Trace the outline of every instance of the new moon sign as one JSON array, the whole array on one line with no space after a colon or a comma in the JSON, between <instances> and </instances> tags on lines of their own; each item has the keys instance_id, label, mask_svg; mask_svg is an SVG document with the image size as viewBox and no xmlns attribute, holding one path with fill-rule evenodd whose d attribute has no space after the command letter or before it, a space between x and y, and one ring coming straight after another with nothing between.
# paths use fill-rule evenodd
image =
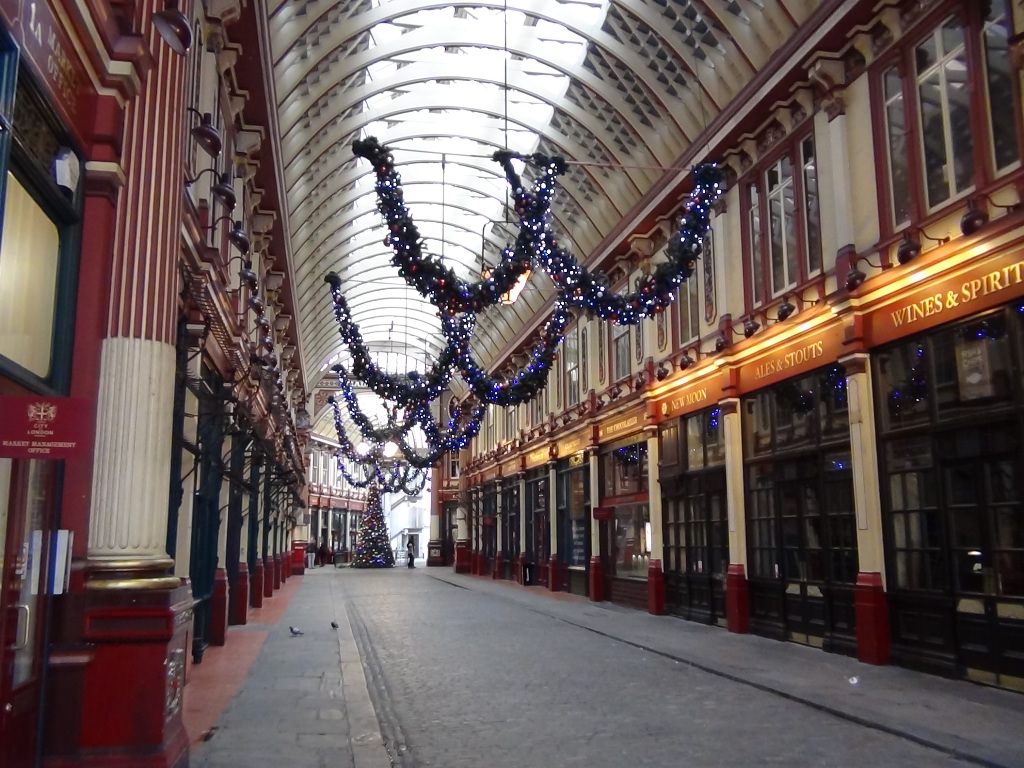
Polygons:
<instances>
[{"instance_id":1,"label":"new moon sign","mask_svg":"<svg viewBox=\"0 0 1024 768\"><path fill-rule=\"evenodd\" d=\"M90 411L85 399L35 396L23 397L0 396L0 457L7 458L60 460L76 456L84 449L89 433Z\"/></svg>"}]
</instances>

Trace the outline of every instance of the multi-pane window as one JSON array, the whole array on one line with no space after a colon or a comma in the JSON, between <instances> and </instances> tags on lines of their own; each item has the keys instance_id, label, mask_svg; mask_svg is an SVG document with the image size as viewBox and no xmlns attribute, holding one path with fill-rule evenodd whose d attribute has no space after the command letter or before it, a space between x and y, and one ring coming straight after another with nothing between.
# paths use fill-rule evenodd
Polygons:
<instances>
[{"instance_id":1,"label":"multi-pane window","mask_svg":"<svg viewBox=\"0 0 1024 768\"><path fill-rule=\"evenodd\" d=\"M503 409L504 415L504 430L503 441L509 441L513 439L518 431L518 406L508 406Z\"/></svg>"},{"instance_id":2,"label":"multi-pane window","mask_svg":"<svg viewBox=\"0 0 1024 768\"><path fill-rule=\"evenodd\" d=\"M532 426L537 426L544 422L546 411L546 390L537 394L530 403L530 418Z\"/></svg>"},{"instance_id":3,"label":"multi-pane window","mask_svg":"<svg viewBox=\"0 0 1024 768\"><path fill-rule=\"evenodd\" d=\"M700 332L700 308L701 302L699 292L698 278L695 272L679 289L678 307L679 327L679 345L685 345L696 339ZM702 255L703 260L708 258L708 251L705 249Z\"/></svg>"},{"instance_id":4,"label":"multi-pane window","mask_svg":"<svg viewBox=\"0 0 1024 768\"><path fill-rule=\"evenodd\" d=\"M915 48L916 77L921 119L922 143L928 210L933 209L972 186L974 176L973 137L970 129L968 68L964 30L957 19L951 17Z\"/></svg>"},{"instance_id":5,"label":"multi-pane window","mask_svg":"<svg viewBox=\"0 0 1024 768\"><path fill-rule=\"evenodd\" d=\"M496 420L495 405L488 405L486 419L486 432L487 436L485 450L493 449L496 445Z\"/></svg>"},{"instance_id":6,"label":"multi-pane window","mask_svg":"<svg viewBox=\"0 0 1024 768\"><path fill-rule=\"evenodd\" d=\"M579 329L575 326L565 334L563 345L563 358L565 377L566 407L578 404L580 397L580 370Z\"/></svg>"},{"instance_id":7,"label":"multi-pane window","mask_svg":"<svg viewBox=\"0 0 1024 768\"><path fill-rule=\"evenodd\" d=\"M579 346L580 374L581 392L587 392L590 390L589 369L588 340L588 331L585 326L580 328L579 333Z\"/></svg>"},{"instance_id":8,"label":"multi-pane window","mask_svg":"<svg viewBox=\"0 0 1024 768\"><path fill-rule=\"evenodd\" d=\"M930 213L970 192L987 178L997 176L1019 165L1020 145L1019 99L1007 41L1013 34L1009 0L993 0L982 5L977 23L970 12L949 17L922 36L914 36L906 49L898 52L881 71L877 89L885 117L884 138L888 169L889 223L896 229ZM972 93L984 94L984 108L971 111Z\"/></svg>"},{"instance_id":9,"label":"multi-pane window","mask_svg":"<svg viewBox=\"0 0 1024 768\"><path fill-rule=\"evenodd\" d=\"M612 380L615 381L628 377L632 371L631 348L631 330L629 326L614 324L612 328Z\"/></svg>"},{"instance_id":10,"label":"multi-pane window","mask_svg":"<svg viewBox=\"0 0 1024 768\"><path fill-rule=\"evenodd\" d=\"M761 304L783 294L820 272L822 264L820 216L818 194L817 161L813 136L807 135L787 148L785 152L761 168L746 188L747 204L747 241L751 274L750 290L753 304Z\"/></svg>"}]
</instances>

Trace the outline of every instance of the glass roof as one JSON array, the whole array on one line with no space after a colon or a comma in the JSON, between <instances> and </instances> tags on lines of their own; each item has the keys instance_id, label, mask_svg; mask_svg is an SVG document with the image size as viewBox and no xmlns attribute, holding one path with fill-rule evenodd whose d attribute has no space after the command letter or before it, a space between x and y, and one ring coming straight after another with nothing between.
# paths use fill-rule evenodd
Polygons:
<instances>
[{"instance_id":1,"label":"glass roof","mask_svg":"<svg viewBox=\"0 0 1024 768\"><path fill-rule=\"evenodd\" d=\"M747 83L783 40L821 3L817 0L504 0L499 4L457 2L439 6L416 0L268 0L267 21L277 114L271 129L287 206L285 221L303 363L310 376L348 358L337 331L323 275L335 270L363 337L380 363L391 371L424 370L441 345L435 309L399 278L376 205L372 168L351 154L352 141L371 136L390 146L405 189L405 202L425 241L425 251L439 256L463 278L475 280L517 233L508 186L492 154L498 149L562 156L570 163L552 207L555 228L580 260L591 258L619 221L667 177L680 177L679 160L731 96ZM517 303L491 309L481 318L472 344L485 366L501 360L542 320L551 300L551 283L536 273Z\"/></svg>"}]
</instances>

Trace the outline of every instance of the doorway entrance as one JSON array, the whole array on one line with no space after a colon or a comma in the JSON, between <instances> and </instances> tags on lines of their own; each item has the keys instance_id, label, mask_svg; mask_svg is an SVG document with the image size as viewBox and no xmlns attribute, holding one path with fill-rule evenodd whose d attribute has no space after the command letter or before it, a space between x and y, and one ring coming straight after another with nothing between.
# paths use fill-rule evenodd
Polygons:
<instances>
[{"instance_id":1,"label":"doorway entrance","mask_svg":"<svg viewBox=\"0 0 1024 768\"><path fill-rule=\"evenodd\" d=\"M48 578L49 568L47 553L55 521L56 465L53 461L0 459L0 541L4 545L0 553L0 686L0 765L25 766L34 764L38 743L41 683L46 631Z\"/></svg>"}]
</instances>

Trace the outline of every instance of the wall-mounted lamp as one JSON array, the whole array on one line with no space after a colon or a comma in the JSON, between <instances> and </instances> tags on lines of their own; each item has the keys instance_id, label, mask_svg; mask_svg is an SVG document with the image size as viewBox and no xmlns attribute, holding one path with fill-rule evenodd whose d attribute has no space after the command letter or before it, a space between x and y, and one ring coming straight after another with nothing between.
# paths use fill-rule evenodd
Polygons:
<instances>
[{"instance_id":1,"label":"wall-mounted lamp","mask_svg":"<svg viewBox=\"0 0 1024 768\"><path fill-rule=\"evenodd\" d=\"M219 132L214 126L211 112L202 113L191 107L187 107L188 113L197 115L201 118L199 124L192 127L191 132L192 137L207 154L213 158L218 158L222 148L222 140Z\"/></svg>"},{"instance_id":2,"label":"wall-mounted lamp","mask_svg":"<svg viewBox=\"0 0 1024 768\"><path fill-rule=\"evenodd\" d=\"M743 334L745 338L749 338L755 334L760 328L760 323L751 317L744 322L743 329Z\"/></svg>"},{"instance_id":3,"label":"wall-mounted lamp","mask_svg":"<svg viewBox=\"0 0 1024 768\"><path fill-rule=\"evenodd\" d=\"M969 198L967 210L962 217L960 222L961 230L964 235L971 235L989 222L989 215L986 209L979 206L975 198ZM994 207L1010 212L1016 212L1020 207L1020 202L1006 205L995 203L989 195L983 193L977 196Z\"/></svg>"},{"instance_id":4,"label":"wall-mounted lamp","mask_svg":"<svg viewBox=\"0 0 1024 768\"><path fill-rule=\"evenodd\" d=\"M973 198L969 198L967 208L961 219L960 226L961 230L964 235L970 235L975 233L989 221L989 216L986 210L977 206Z\"/></svg>"},{"instance_id":5,"label":"wall-mounted lamp","mask_svg":"<svg viewBox=\"0 0 1024 768\"><path fill-rule=\"evenodd\" d=\"M860 261L864 261L876 269L881 269L881 264L876 265L867 258L867 256L858 256L851 262L851 266L846 276L845 285L847 291L853 291L865 281L867 275L856 266ZM921 246L917 245L918 251Z\"/></svg>"},{"instance_id":6,"label":"wall-mounted lamp","mask_svg":"<svg viewBox=\"0 0 1024 768\"><path fill-rule=\"evenodd\" d=\"M936 238L928 235L921 227L905 229L902 241L897 249L897 260L901 265L908 263L917 257L921 251L921 243L912 235L912 231L917 233L918 235L938 244L943 244L949 242L949 236ZM987 213L985 216L987 222Z\"/></svg>"},{"instance_id":7,"label":"wall-mounted lamp","mask_svg":"<svg viewBox=\"0 0 1024 768\"><path fill-rule=\"evenodd\" d=\"M234 209L237 201L234 189L231 183L231 178L230 174L226 172L218 173L216 183L211 186L210 191L212 196L226 209L230 211ZM215 169L211 167L201 171L194 177L190 179L186 179L186 186L190 186L193 184L206 173L217 173Z\"/></svg>"},{"instance_id":8,"label":"wall-mounted lamp","mask_svg":"<svg viewBox=\"0 0 1024 768\"><path fill-rule=\"evenodd\" d=\"M788 296L784 296L782 302L777 309L776 322L782 322L788 319L796 310L796 306L792 303L790 301Z\"/></svg>"},{"instance_id":9,"label":"wall-mounted lamp","mask_svg":"<svg viewBox=\"0 0 1024 768\"><path fill-rule=\"evenodd\" d=\"M655 374L655 376L658 381L662 381L669 376L671 372L664 362L661 362L657 367Z\"/></svg>"},{"instance_id":10,"label":"wall-mounted lamp","mask_svg":"<svg viewBox=\"0 0 1024 768\"><path fill-rule=\"evenodd\" d=\"M176 0L168 0L163 10L154 13L152 21L161 37L176 54L183 55L188 51L192 43L192 34L189 20L177 6Z\"/></svg>"},{"instance_id":11,"label":"wall-mounted lamp","mask_svg":"<svg viewBox=\"0 0 1024 768\"><path fill-rule=\"evenodd\" d=\"M234 220L227 236L230 243L239 251L244 255L249 253L251 245L249 238L243 229L241 221ZM225 215L217 218L205 229L208 231L214 229L221 221L230 220L229 216ZM251 268L251 262L247 265Z\"/></svg>"},{"instance_id":12,"label":"wall-mounted lamp","mask_svg":"<svg viewBox=\"0 0 1024 768\"><path fill-rule=\"evenodd\" d=\"M259 315L263 315L265 312L265 305L263 301L260 297L254 295L249 297L248 302L248 306Z\"/></svg>"},{"instance_id":13,"label":"wall-mounted lamp","mask_svg":"<svg viewBox=\"0 0 1024 768\"><path fill-rule=\"evenodd\" d=\"M695 361L688 353L684 352L677 361L677 365L680 370L684 370L688 368L693 365Z\"/></svg>"},{"instance_id":14,"label":"wall-mounted lamp","mask_svg":"<svg viewBox=\"0 0 1024 768\"><path fill-rule=\"evenodd\" d=\"M719 335L716 339L715 344L715 352L721 352L730 346L729 340L723 335Z\"/></svg>"}]
</instances>

